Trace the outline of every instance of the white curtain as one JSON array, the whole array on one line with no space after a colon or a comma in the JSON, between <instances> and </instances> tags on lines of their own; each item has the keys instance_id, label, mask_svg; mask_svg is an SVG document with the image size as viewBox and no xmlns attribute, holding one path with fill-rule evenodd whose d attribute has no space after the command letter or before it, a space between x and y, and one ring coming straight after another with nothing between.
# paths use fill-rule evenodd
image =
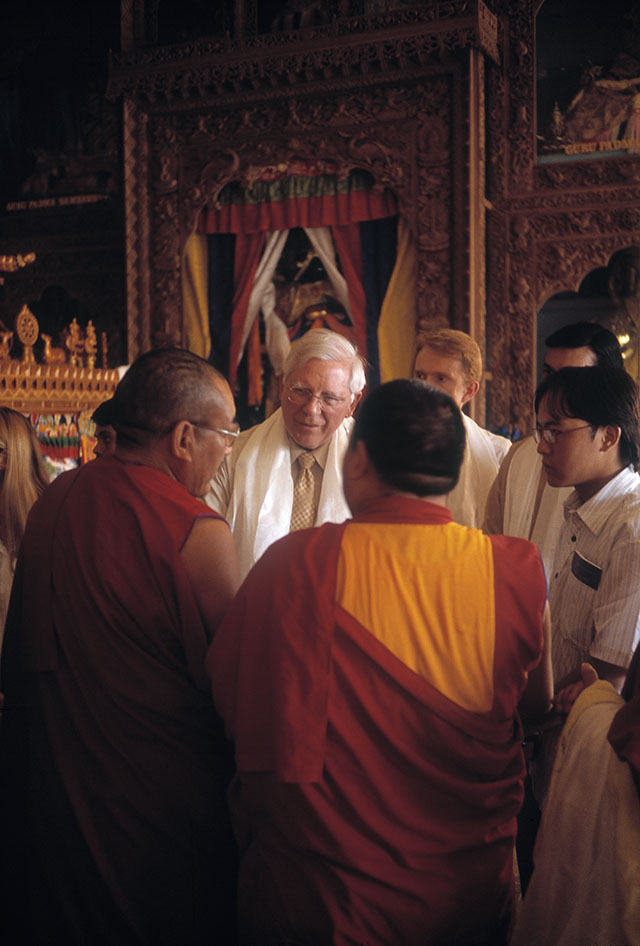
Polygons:
<instances>
[{"instance_id":1,"label":"white curtain","mask_svg":"<svg viewBox=\"0 0 640 946\"><path fill-rule=\"evenodd\" d=\"M351 319L351 312L346 281L338 269L335 248L329 226L313 228L304 228L307 235L312 245L324 267L337 296Z\"/></svg>"},{"instance_id":2,"label":"white curtain","mask_svg":"<svg viewBox=\"0 0 640 946\"><path fill-rule=\"evenodd\" d=\"M264 312L266 322L270 322L267 326L267 333L278 347L282 348L283 341L282 334L275 323L279 322L286 338L286 328L274 311L275 299L275 289L272 283L273 276L278 262L284 248L289 230L271 232L267 236L265 248L257 269L254 283L249 300L239 350L238 365L241 359L252 325L260 310L266 297L266 305L268 312ZM286 340L288 346L288 336Z\"/></svg>"},{"instance_id":3,"label":"white curtain","mask_svg":"<svg viewBox=\"0 0 640 946\"><path fill-rule=\"evenodd\" d=\"M275 312L276 295L273 277L288 236L289 230L270 232L267 237L264 251L257 269L254 283L249 300L243 329L238 361L240 362L251 328L259 312L262 311L265 324L265 344L268 356L276 375L282 374L284 362L291 347L286 326ZM328 227L304 228L313 248L323 265L338 298L351 319L351 313L346 280L338 269L335 248L329 226Z\"/></svg>"}]
</instances>

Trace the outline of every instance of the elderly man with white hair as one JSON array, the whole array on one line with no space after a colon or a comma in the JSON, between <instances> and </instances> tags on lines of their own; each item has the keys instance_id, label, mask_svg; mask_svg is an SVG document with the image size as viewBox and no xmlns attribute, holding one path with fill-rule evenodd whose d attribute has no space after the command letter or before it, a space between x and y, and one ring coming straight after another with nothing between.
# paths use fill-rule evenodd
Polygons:
<instances>
[{"instance_id":1,"label":"elderly man with white hair","mask_svg":"<svg viewBox=\"0 0 640 946\"><path fill-rule=\"evenodd\" d=\"M363 361L356 349L345 337L326 329L313 329L293 344L284 365L280 388L281 407L264 422L241 433L204 498L208 504L226 518L232 529L244 577L269 545L291 531L328 522L341 522L350 516L342 490L342 464L353 424L352 415L366 385Z\"/></svg>"}]
</instances>

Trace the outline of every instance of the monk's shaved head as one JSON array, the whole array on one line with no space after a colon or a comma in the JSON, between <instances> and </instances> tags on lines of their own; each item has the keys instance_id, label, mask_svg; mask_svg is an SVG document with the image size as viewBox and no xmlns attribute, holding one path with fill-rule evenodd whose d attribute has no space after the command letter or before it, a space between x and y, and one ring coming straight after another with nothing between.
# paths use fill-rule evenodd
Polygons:
<instances>
[{"instance_id":1,"label":"monk's shaved head","mask_svg":"<svg viewBox=\"0 0 640 946\"><path fill-rule=\"evenodd\" d=\"M119 384L113 398L113 425L120 440L140 443L169 434L179 420L199 418L207 406L221 407L230 392L226 380L212 365L190 351L179 348L153 349L141 356L133 363Z\"/></svg>"}]
</instances>

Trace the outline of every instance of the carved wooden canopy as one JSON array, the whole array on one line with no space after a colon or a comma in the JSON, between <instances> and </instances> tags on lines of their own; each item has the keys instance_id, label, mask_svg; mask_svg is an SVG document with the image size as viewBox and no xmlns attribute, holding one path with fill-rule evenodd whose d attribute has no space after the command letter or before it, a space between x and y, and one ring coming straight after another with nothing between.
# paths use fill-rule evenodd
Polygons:
<instances>
[{"instance_id":1,"label":"carved wooden canopy","mask_svg":"<svg viewBox=\"0 0 640 946\"><path fill-rule=\"evenodd\" d=\"M334 160L345 171L356 167L370 172L378 187L391 187L414 237L417 253L417 307L420 323L447 323L470 331L487 350L489 423L493 426L527 427L534 379L535 330L537 309L554 291L576 288L589 269L604 264L615 250L640 242L640 161L633 157L587 163L536 165L535 140L535 3L531 0L425 2L373 16L337 16L328 23L290 32L242 33L153 49L143 44L144 3L123 0L123 54L111 63L109 94L123 97L125 173L129 357L166 340L182 341L181 257L199 212L229 181L251 182L258 167L314 157ZM236 3L236 24L246 15L247 4Z\"/></svg>"}]
</instances>

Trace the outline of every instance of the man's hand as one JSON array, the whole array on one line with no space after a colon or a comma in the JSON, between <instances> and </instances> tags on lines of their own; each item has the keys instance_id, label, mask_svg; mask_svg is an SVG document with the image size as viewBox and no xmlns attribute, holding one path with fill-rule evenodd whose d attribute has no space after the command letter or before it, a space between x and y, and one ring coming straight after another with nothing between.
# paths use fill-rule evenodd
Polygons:
<instances>
[{"instance_id":1,"label":"man's hand","mask_svg":"<svg viewBox=\"0 0 640 946\"><path fill-rule=\"evenodd\" d=\"M597 671L590 663L583 662L580 669L581 679L564 687L555 694L554 701L554 706L557 712L565 715L569 713L573 705L580 694L585 688L595 682L599 679Z\"/></svg>"}]
</instances>

